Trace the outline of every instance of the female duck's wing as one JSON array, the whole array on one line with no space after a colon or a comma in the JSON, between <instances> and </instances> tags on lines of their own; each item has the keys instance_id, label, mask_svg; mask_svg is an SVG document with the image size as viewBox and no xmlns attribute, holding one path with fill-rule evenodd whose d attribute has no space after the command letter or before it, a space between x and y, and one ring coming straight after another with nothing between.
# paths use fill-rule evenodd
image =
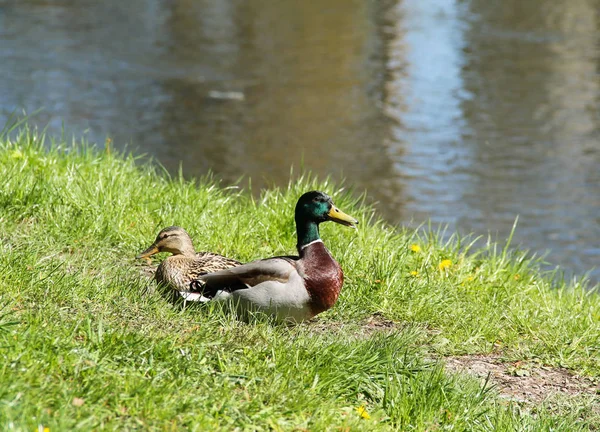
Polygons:
<instances>
[{"instance_id":1,"label":"female duck's wing","mask_svg":"<svg viewBox=\"0 0 600 432\"><path fill-rule=\"evenodd\" d=\"M292 275L297 272L296 263L299 257L275 257L256 261L228 269L206 274L200 276L190 284L191 291L200 294L206 298L213 298L218 291L232 292L242 289L247 289L267 281L277 281L283 283L287 283Z\"/></svg>"},{"instance_id":2,"label":"female duck's wing","mask_svg":"<svg viewBox=\"0 0 600 432\"><path fill-rule=\"evenodd\" d=\"M196 258L192 262L191 266L192 266L196 276L207 273L210 273L241 265L242 263L236 260L217 254L210 252L200 252L196 254Z\"/></svg>"},{"instance_id":3,"label":"female duck's wing","mask_svg":"<svg viewBox=\"0 0 600 432\"><path fill-rule=\"evenodd\" d=\"M219 255L211 253L202 253L197 255L193 260L186 259L182 265L181 271L178 275L180 279L180 284L178 284L178 290L188 290L190 283L205 274L215 272L237 266L241 265L242 263L238 261ZM160 278L164 278L162 274L163 272L161 268Z\"/></svg>"}]
</instances>

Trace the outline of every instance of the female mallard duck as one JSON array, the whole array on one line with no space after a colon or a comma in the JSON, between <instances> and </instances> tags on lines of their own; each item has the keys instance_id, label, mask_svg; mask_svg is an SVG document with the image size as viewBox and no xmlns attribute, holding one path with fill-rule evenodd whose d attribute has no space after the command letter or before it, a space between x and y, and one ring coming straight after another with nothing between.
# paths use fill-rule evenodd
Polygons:
<instances>
[{"instance_id":1,"label":"female mallard duck","mask_svg":"<svg viewBox=\"0 0 600 432\"><path fill-rule=\"evenodd\" d=\"M300 321L309 319L333 306L337 300L343 283L343 273L341 268L326 248L319 236L319 224L326 221L334 221L347 226L355 227L358 221L336 208L328 195L317 191L310 191L301 196L295 208L295 218L298 242L297 246L299 256L284 256L258 260L241 266L202 275L190 284L190 288L193 292L201 295L203 301L216 300L233 300L242 312L250 310L263 312L274 316L281 321Z\"/></svg>"},{"instance_id":2,"label":"female mallard duck","mask_svg":"<svg viewBox=\"0 0 600 432\"><path fill-rule=\"evenodd\" d=\"M159 252L169 252L173 254L163 260L156 270L154 278L157 283L171 288L176 291L188 291L191 282L206 273L214 272L242 264L238 261L210 252L196 252L189 234L183 228L176 226L171 226L161 230L157 236L153 244L135 258L147 258Z\"/></svg>"}]
</instances>

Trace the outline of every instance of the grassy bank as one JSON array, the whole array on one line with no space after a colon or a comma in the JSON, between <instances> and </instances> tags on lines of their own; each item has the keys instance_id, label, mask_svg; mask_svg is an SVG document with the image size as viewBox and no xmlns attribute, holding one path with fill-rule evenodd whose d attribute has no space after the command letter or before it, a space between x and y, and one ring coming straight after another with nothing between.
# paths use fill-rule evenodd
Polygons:
<instances>
[{"instance_id":1,"label":"grassy bank","mask_svg":"<svg viewBox=\"0 0 600 432\"><path fill-rule=\"evenodd\" d=\"M449 373L444 367L444 356L485 353L518 363L525 372L529 366L560 367L597 379L600 375L600 296L579 285L558 283L540 273L535 263L522 254L492 245L487 250L470 250L468 240L453 236L447 242L434 232L393 229L378 220L371 210L332 184L303 178L284 189L263 191L258 199L234 189L223 189L210 180L188 181L180 177L171 178L153 167L128 157L79 146L43 144L35 134L25 131L16 139L0 142L0 350L0 422L3 430L34 430L40 424L54 430L126 429L159 430L212 430L217 429L298 430L587 430L599 423L595 394L566 399L557 405L525 406L498 396L497 389L466 375ZM177 223L190 231L198 250L211 250L245 261L295 251L293 208L302 191L319 188L331 194L339 207L362 221L357 232L331 223L322 225L322 238L345 270L346 280L338 305L309 323L287 328L263 321L240 323L214 307L179 309L146 289L148 282L133 256L151 243L160 228Z\"/></svg>"}]
</instances>

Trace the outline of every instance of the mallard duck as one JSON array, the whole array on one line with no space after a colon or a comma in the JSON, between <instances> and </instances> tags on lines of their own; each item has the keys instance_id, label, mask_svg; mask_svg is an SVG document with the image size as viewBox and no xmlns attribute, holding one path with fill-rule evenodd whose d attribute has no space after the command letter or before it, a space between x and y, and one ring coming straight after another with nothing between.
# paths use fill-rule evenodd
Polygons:
<instances>
[{"instance_id":1,"label":"mallard duck","mask_svg":"<svg viewBox=\"0 0 600 432\"><path fill-rule=\"evenodd\" d=\"M189 284L203 274L230 268L242 264L238 261L210 252L200 252L196 253L190 236L183 228L176 226L171 226L163 229L159 232L153 244L137 256L138 259L147 258L159 252L169 252L173 254L162 261L155 272L154 279L157 283L177 291L189 291ZM187 300L195 300L194 297Z\"/></svg>"},{"instance_id":2,"label":"mallard duck","mask_svg":"<svg viewBox=\"0 0 600 432\"><path fill-rule=\"evenodd\" d=\"M299 199L295 208L295 218L298 242L297 247L299 256L282 256L259 260L225 270L205 274L192 281L190 288L193 294L200 295L203 301L214 301L229 300L233 301L241 312L258 311L274 316L278 321L303 321L331 308L337 301L344 280L342 268L331 255L320 238L319 231L319 223L332 221L355 228L358 221L335 207L331 198L323 192L312 191L304 194Z\"/></svg>"}]
</instances>

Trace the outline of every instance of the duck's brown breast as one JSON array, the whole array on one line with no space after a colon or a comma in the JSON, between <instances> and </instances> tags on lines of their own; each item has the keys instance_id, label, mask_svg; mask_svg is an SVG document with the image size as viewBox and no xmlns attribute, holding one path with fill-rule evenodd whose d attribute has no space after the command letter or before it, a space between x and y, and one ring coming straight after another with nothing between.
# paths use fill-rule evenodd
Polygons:
<instances>
[{"instance_id":1,"label":"duck's brown breast","mask_svg":"<svg viewBox=\"0 0 600 432\"><path fill-rule=\"evenodd\" d=\"M300 251L301 257L299 264L311 302L311 311L316 315L329 309L335 304L339 296L343 283L344 278L342 269L335 259L331 255L322 242L315 242L305 247Z\"/></svg>"},{"instance_id":2,"label":"duck's brown breast","mask_svg":"<svg viewBox=\"0 0 600 432\"><path fill-rule=\"evenodd\" d=\"M192 279L192 276L190 272L190 264L194 261L192 259L178 255L168 257L161 263L157 269L155 276L156 283L157 282L179 291L189 289L189 285Z\"/></svg>"}]
</instances>

